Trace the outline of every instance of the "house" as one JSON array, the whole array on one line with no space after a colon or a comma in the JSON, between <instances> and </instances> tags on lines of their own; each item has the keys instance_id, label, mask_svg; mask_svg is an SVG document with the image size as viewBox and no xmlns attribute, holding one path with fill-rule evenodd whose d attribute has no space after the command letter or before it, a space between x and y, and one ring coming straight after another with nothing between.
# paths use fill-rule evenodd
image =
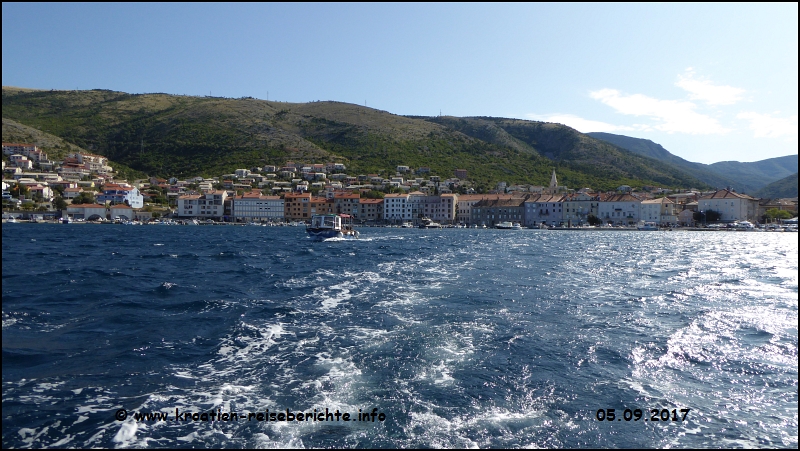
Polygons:
<instances>
[{"instance_id":1,"label":"house","mask_svg":"<svg viewBox=\"0 0 800 451\"><path fill-rule=\"evenodd\" d=\"M25 155L26 153L38 150L37 146L32 144L22 143L7 143L2 143L3 154L8 155L18 154Z\"/></svg>"},{"instance_id":2,"label":"house","mask_svg":"<svg viewBox=\"0 0 800 451\"><path fill-rule=\"evenodd\" d=\"M678 220L678 224L684 226L694 226L695 224L694 215L694 211L690 209L685 209L677 215Z\"/></svg>"},{"instance_id":3,"label":"house","mask_svg":"<svg viewBox=\"0 0 800 451\"><path fill-rule=\"evenodd\" d=\"M655 199L651 199L643 200L640 204L640 208L639 219L642 221L651 222L655 222L659 224L677 224L678 220L677 213L677 204L665 197Z\"/></svg>"},{"instance_id":4,"label":"house","mask_svg":"<svg viewBox=\"0 0 800 451\"><path fill-rule=\"evenodd\" d=\"M25 156L18 154L14 154L9 157L10 163L19 168L23 170L28 170L32 169L33 165L32 161L31 161Z\"/></svg>"},{"instance_id":5,"label":"house","mask_svg":"<svg viewBox=\"0 0 800 451\"><path fill-rule=\"evenodd\" d=\"M98 203L103 203L108 202L112 204L123 204L127 202L127 204L134 208L142 208L144 205L143 197L137 188L126 184L106 183L103 187L103 193L96 196Z\"/></svg>"},{"instance_id":6,"label":"house","mask_svg":"<svg viewBox=\"0 0 800 451\"><path fill-rule=\"evenodd\" d=\"M638 223L639 219L639 213L641 200L634 195L625 193L626 194L614 194L603 197L599 203L598 210L598 217L604 222L616 225L634 225Z\"/></svg>"},{"instance_id":7,"label":"house","mask_svg":"<svg viewBox=\"0 0 800 451\"><path fill-rule=\"evenodd\" d=\"M534 228L543 225L558 226L564 221L563 214L563 203L567 196L559 194L535 194L527 196L524 202L524 226ZM557 185L552 186L557 187Z\"/></svg>"},{"instance_id":8,"label":"house","mask_svg":"<svg viewBox=\"0 0 800 451\"><path fill-rule=\"evenodd\" d=\"M185 195L178 197L177 214L180 217L214 218L219 219L223 219L225 211L224 208L228 195L226 191L222 190L216 190L200 194Z\"/></svg>"}]
</instances>

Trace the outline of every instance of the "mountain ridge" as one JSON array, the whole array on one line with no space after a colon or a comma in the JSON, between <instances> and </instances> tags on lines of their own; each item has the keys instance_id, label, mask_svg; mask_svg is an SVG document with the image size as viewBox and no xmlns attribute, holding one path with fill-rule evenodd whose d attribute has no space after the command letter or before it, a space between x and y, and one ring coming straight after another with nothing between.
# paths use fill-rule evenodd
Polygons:
<instances>
[{"instance_id":1,"label":"mountain ridge","mask_svg":"<svg viewBox=\"0 0 800 451\"><path fill-rule=\"evenodd\" d=\"M333 161L347 164L350 172L393 175L396 166L429 167L437 176L452 177L455 168L466 169L475 185L489 190L499 181L547 186L553 168L557 170L561 181L571 187L590 187L601 190L614 189L621 184L639 187L646 185L680 188L705 188L710 186L683 169L581 133L564 125L516 119L477 117L469 118L402 116L364 106L334 101L295 103L259 100L248 97L234 99L163 94L132 94L107 90L71 91L45 91L3 87L4 141L6 137L6 120L52 135L72 145L106 156L112 161L151 175L218 175L239 168L269 164L282 165L287 161L314 163Z\"/></svg>"},{"instance_id":2,"label":"mountain ridge","mask_svg":"<svg viewBox=\"0 0 800 451\"><path fill-rule=\"evenodd\" d=\"M683 169L709 185L719 188L730 187L740 192L754 192L773 182L797 172L798 162L797 155L791 155L752 162L745 162L725 161L709 164L690 162L669 152L662 146L650 140L600 132L591 132L586 135L604 140L635 153L651 157L661 161L670 163Z\"/></svg>"}]
</instances>

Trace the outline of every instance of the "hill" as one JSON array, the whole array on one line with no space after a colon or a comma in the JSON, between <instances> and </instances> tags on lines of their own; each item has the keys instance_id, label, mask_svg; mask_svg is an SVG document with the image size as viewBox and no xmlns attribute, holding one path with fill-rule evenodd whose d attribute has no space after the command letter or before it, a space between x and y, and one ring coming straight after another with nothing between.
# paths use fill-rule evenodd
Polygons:
<instances>
[{"instance_id":1,"label":"hill","mask_svg":"<svg viewBox=\"0 0 800 451\"><path fill-rule=\"evenodd\" d=\"M753 162L749 162L727 161L714 163L707 166L712 170L720 174L739 180L744 184L749 184L759 189L764 187L768 184L792 175L798 173L798 154L779 157Z\"/></svg>"},{"instance_id":2,"label":"hill","mask_svg":"<svg viewBox=\"0 0 800 451\"><path fill-rule=\"evenodd\" d=\"M342 162L346 164L350 173L393 175L397 166L430 167L432 173L450 178L455 168L466 169L478 188L491 189L498 181L547 185L553 167L557 169L560 181L572 187L590 186L597 189L612 189L624 184L635 186L702 187L703 183L685 172L582 134L564 125L510 119L405 117L366 107L339 102L286 103L244 98L234 99L153 94L130 94L105 90L77 91L39 91L3 87L3 119L63 140L64 145L72 145L106 156L112 161L152 175L186 177L194 175L210 176L266 164L282 165L289 161L308 163Z\"/></svg>"},{"instance_id":3,"label":"hill","mask_svg":"<svg viewBox=\"0 0 800 451\"><path fill-rule=\"evenodd\" d=\"M798 197L798 172L772 183L762 188L754 193L755 197L766 198L794 198Z\"/></svg>"},{"instance_id":4,"label":"hill","mask_svg":"<svg viewBox=\"0 0 800 451\"><path fill-rule=\"evenodd\" d=\"M92 153L79 146L70 143L52 134L30 127L7 118L2 118L2 136L3 142L32 143L47 153L48 157L55 160L61 160L66 156L71 153L79 152L84 153ZM121 178L146 178L146 174L132 169L125 165L117 162L113 162L114 169Z\"/></svg>"},{"instance_id":5,"label":"hill","mask_svg":"<svg viewBox=\"0 0 800 451\"><path fill-rule=\"evenodd\" d=\"M650 140L635 138L607 133L594 132L587 135L604 140L635 153L653 158L660 161L669 163L694 176L709 185L720 188L725 187L731 187L740 192L753 192L771 183L798 171L798 155L792 155L749 163L735 162L721 162L708 165L700 163L690 162L672 154L660 145Z\"/></svg>"},{"instance_id":6,"label":"hill","mask_svg":"<svg viewBox=\"0 0 800 451\"><path fill-rule=\"evenodd\" d=\"M427 120L444 125L470 136L490 142L518 149L542 156L574 171L591 174L596 178L610 180L624 180L641 179L650 181L657 185L689 187L704 185L699 180L670 165L659 164L655 159L641 156L581 133L565 125L515 119L480 117L463 118L443 117L427 118Z\"/></svg>"}]
</instances>

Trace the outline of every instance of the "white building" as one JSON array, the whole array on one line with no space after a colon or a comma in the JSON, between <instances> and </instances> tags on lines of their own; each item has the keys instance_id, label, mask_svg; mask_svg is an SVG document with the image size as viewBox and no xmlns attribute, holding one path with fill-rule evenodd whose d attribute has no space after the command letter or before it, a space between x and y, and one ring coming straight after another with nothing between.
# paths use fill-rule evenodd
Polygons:
<instances>
[{"instance_id":1,"label":"white building","mask_svg":"<svg viewBox=\"0 0 800 451\"><path fill-rule=\"evenodd\" d=\"M747 220L753 222L757 221L758 200L750 196L733 192L734 191L724 190L719 190L709 195L701 197L698 201L698 211L705 212L712 210L720 214L720 221L727 222Z\"/></svg>"},{"instance_id":2,"label":"white building","mask_svg":"<svg viewBox=\"0 0 800 451\"><path fill-rule=\"evenodd\" d=\"M284 218L284 200L277 196L267 196L263 195L259 192L255 191L242 194L241 196L234 196L231 205L231 213L235 221L277 222L283 222Z\"/></svg>"},{"instance_id":3,"label":"white building","mask_svg":"<svg viewBox=\"0 0 800 451\"><path fill-rule=\"evenodd\" d=\"M401 222L410 221L412 218L412 212L408 194L387 194L384 198L384 220L388 222Z\"/></svg>"},{"instance_id":4,"label":"white building","mask_svg":"<svg viewBox=\"0 0 800 451\"><path fill-rule=\"evenodd\" d=\"M180 196L178 199L178 207L177 214L181 217L214 218L221 219L224 214L224 205L227 198L227 192L223 190L217 190L201 194Z\"/></svg>"},{"instance_id":5,"label":"white building","mask_svg":"<svg viewBox=\"0 0 800 451\"><path fill-rule=\"evenodd\" d=\"M648 199L641 202L640 207L639 219L642 221L651 222L655 222L659 224L678 224L677 210L677 205L669 199L665 197L661 198L655 199Z\"/></svg>"},{"instance_id":6,"label":"white building","mask_svg":"<svg viewBox=\"0 0 800 451\"><path fill-rule=\"evenodd\" d=\"M606 197L599 202L598 209L598 217L605 223L612 223L615 225L633 225L637 224L639 220L640 206L641 200L630 194L615 194Z\"/></svg>"}]
</instances>

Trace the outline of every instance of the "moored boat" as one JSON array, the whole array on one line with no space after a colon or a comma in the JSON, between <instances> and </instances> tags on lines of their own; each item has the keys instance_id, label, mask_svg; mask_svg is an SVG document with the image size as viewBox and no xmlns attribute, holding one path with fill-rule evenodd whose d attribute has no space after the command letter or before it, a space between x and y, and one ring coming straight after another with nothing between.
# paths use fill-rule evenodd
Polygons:
<instances>
[{"instance_id":1,"label":"moored boat","mask_svg":"<svg viewBox=\"0 0 800 451\"><path fill-rule=\"evenodd\" d=\"M432 228L442 228L441 224L435 222L428 218L422 218L419 228L427 229Z\"/></svg>"},{"instance_id":2,"label":"moored boat","mask_svg":"<svg viewBox=\"0 0 800 451\"><path fill-rule=\"evenodd\" d=\"M504 221L499 223L495 226L498 229L515 230L519 230L521 229L521 225L519 223L515 223L508 221Z\"/></svg>"},{"instance_id":3,"label":"moored boat","mask_svg":"<svg viewBox=\"0 0 800 451\"><path fill-rule=\"evenodd\" d=\"M641 222L637 227L638 230L643 231L659 231L658 226L655 222L651 222L649 221L647 222Z\"/></svg>"}]
</instances>

